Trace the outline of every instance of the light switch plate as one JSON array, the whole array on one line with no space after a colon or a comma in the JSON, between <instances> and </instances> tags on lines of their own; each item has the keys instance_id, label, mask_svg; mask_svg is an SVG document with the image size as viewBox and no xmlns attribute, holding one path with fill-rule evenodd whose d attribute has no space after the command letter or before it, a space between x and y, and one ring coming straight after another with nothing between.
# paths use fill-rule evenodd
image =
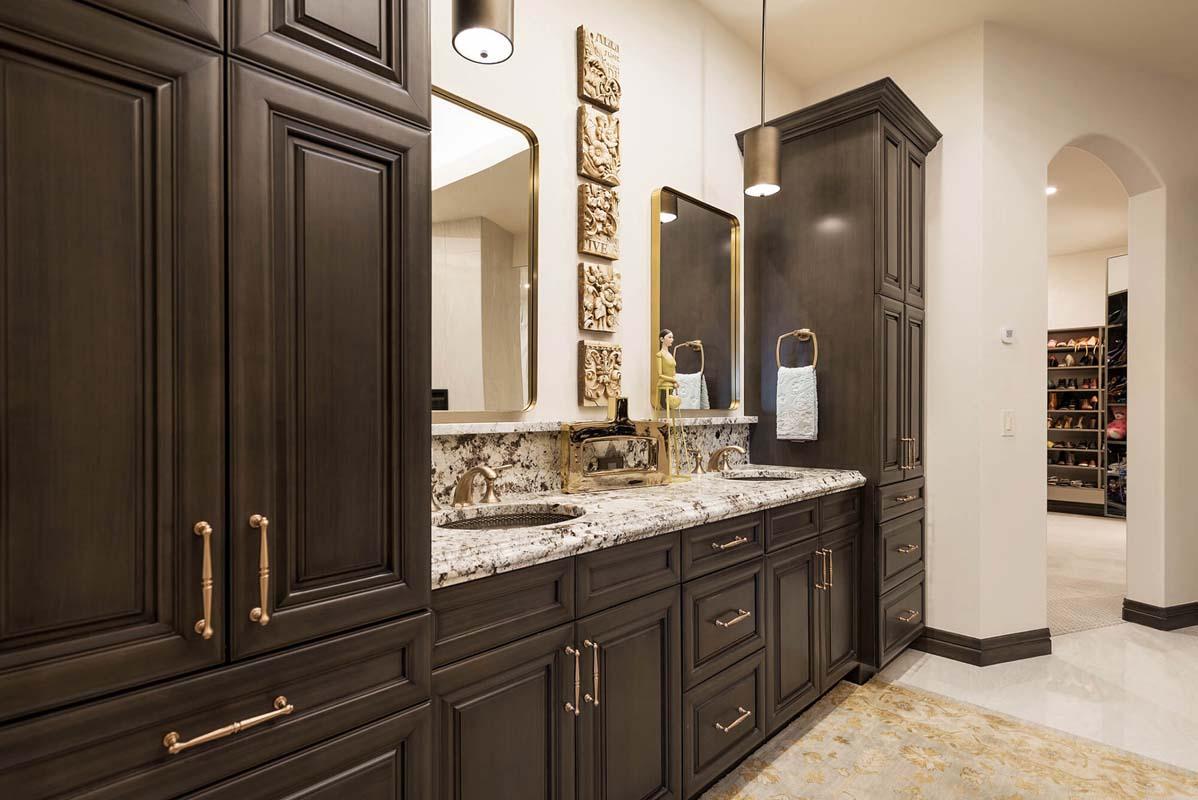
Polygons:
<instances>
[{"instance_id":1,"label":"light switch plate","mask_svg":"<svg viewBox=\"0 0 1198 800\"><path fill-rule=\"evenodd\" d=\"M1003 410L1001 422L1002 428L1002 437L1015 437L1015 412L1012 410Z\"/></svg>"},{"instance_id":2,"label":"light switch plate","mask_svg":"<svg viewBox=\"0 0 1198 800\"><path fill-rule=\"evenodd\" d=\"M1000 329L1000 339L1003 344L1013 344L1015 337L1015 329L1011 326L1002 326Z\"/></svg>"}]
</instances>

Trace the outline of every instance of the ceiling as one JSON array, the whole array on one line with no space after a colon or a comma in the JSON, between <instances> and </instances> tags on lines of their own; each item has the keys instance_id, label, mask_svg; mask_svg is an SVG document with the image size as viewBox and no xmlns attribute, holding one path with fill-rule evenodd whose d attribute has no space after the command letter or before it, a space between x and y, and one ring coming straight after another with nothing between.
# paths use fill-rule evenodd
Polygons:
<instances>
[{"instance_id":1,"label":"ceiling","mask_svg":"<svg viewBox=\"0 0 1198 800\"><path fill-rule=\"evenodd\" d=\"M1047 197L1048 213L1048 253L1052 255L1125 247L1128 239L1128 196L1123 186L1103 161L1086 151L1073 147L1066 147L1049 163L1047 183L1058 188L1057 194Z\"/></svg>"},{"instance_id":2,"label":"ceiling","mask_svg":"<svg viewBox=\"0 0 1198 800\"><path fill-rule=\"evenodd\" d=\"M768 60L802 88L980 22L991 21L1017 26L1076 47L1106 53L1118 59L1198 83L1198 59L1195 55L1194 32L1198 30L1198 0L901 0L772 0L768 6ZM761 4L750 0L695 0L755 48L759 48Z\"/></svg>"}]
</instances>

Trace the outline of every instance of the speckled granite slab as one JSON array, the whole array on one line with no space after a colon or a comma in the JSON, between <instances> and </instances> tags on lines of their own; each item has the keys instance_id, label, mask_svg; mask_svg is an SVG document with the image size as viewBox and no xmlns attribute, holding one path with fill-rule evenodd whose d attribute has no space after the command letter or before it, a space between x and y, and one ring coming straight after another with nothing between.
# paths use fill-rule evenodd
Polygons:
<instances>
[{"instance_id":1,"label":"speckled granite slab","mask_svg":"<svg viewBox=\"0 0 1198 800\"><path fill-rule=\"evenodd\" d=\"M795 469L795 480L737 481L713 473L661 487L632 489L590 494L549 494L488 507L487 513L496 513L503 505L515 513L548 506L560 509L575 507L585 513L576 519L543 527L500 530L466 530L441 528L436 525L468 516L469 511L447 510L432 514L432 581L435 589L761 510L862 486L866 482L860 472L849 470Z\"/></svg>"}]
</instances>

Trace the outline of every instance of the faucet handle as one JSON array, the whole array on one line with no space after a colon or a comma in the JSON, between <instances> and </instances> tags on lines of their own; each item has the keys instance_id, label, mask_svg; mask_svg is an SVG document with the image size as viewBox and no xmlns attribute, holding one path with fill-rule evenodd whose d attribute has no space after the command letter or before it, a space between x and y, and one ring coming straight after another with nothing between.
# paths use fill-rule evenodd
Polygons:
<instances>
[{"instance_id":1,"label":"faucet handle","mask_svg":"<svg viewBox=\"0 0 1198 800\"><path fill-rule=\"evenodd\" d=\"M700 447L694 447L689 449L689 453L694 459L692 470L691 469L692 474L704 474L705 471L702 462L702 453Z\"/></svg>"},{"instance_id":2,"label":"faucet handle","mask_svg":"<svg viewBox=\"0 0 1198 800\"><path fill-rule=\"evenodd\" d=\"M498 504L501 500L495 489L495 485L499 474L513 468L515 464L509 463L493 468L492 469L493 477L483 473L485 482L485 493L481 503L488 504Z\"/></svg>"}]
</instances>

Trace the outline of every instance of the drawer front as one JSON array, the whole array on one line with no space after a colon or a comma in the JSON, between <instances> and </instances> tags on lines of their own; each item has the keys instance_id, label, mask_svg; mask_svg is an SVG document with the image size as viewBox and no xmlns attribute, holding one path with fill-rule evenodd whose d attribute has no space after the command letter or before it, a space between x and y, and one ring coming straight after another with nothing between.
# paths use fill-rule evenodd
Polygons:
<instances>
[{"instance_id":1,"label":"drawer front","mask_svg":"<svg viewBox=\"0 0 1198 800\"><path fill-rule=\"evenodd\" d=\"M764 654L759 652L728 668L717 676L686 693L683 700L683 784L686 797L693 797L759 744L764 738L765 679Z\"/></svg>"},{"instance_id":2,"label":"drawer front","mask_svg":"<svg viewBox=\"0 0 1198 800\"><path fill-rule=\"evenodd\" d=\"M752 563L730 568L683 585L682 595L683 613L683 684L687 687L694 686L765 645L764 601L764 562L758 558Z\"/></svg>"},{"instance_id":3,"label":"drawer front","mask_svg":"<svg viewBox=\"0 0 1198 800\"><path fill-rule=\"evenodd\" d=\"M766 550L771 551L815 537L819 532L819 500L811 500L766 511Z\"/></svg>"},{"instance_id":4,"label":"drawer front","mask_svg":"<svg viewBox=\"0 0 1198 800\"><path fill-rule=\"evenodd\" d=\"M712 523L681 532L682 564L682 578L688 580L742 562L763 554L764 514L758 513Z\"/></svg>"},{"instance_id":5,"label":"drawer front","mask_svg":"<svg viewBox=\"0 0 1198 800\"><path fill-rule=\"evenodd\" d=\"M910 645L922 632L925 626L924 620L925 604L925 575L920 573L881 598L879 612L881 623L881 662L883 666Z\"/></svg>"},{"instance_id":6,"label":"drawer front","mask_svg":"<svg viewBox=\"0 0 1198 800\"><path fill-rule=\"evenodd\" d=\"M883 522L923 508L925 504L924 490L924 478L919 478L876 488L875 494L876 500L876 518L878 522Z\"/></svg>"},{"instance_id":7,"label":"drawer front","mask_svg":"<svg viewBox=\"0 0 1198 800\"><path fill-rule=\"evenodd\" d=\"M429 756L431 743L431 713L429 703L392 716L189 796L186 800L272 800L283 797L293 800L333 800L337 798L426 798L430 792Z\"/></svg>"},{"instance_id":8,"label":"drawer front","mask_svg":"<svg viewBox=\"0 0 1198 800\"><path fill-rule=\"evenodd\" d=\"M862 494L860 490L855 489L829 495L819 498L819 518L821 531L829 531L858 523L862 515Z\"/></svg>"},{"instance_id":9,"label":"drawer front","mask_svg":"<svg viewBox=\"0 0 1198 800\"><path fill-rule=\"evenodd\" d=\"M56 797L171 799L286 756L426 700L429 695L429 617L426 613L145 690L10 725L0 731L0 797L19 797L28 800ZM214 730L276 710L275 700L283 696L294 710L231 735L170 754L164 744L165 735L175 731L181 744Z\"/></svg>"},{"instance_id":10,"label":"drawer front","mask_svg":"<svg viewBox=\"0 0 1198 800\"><path fill-rule=\"evenodd\" d=\"M432 594L433 622L433 664L439 666L473 655L572 620L575 616L574 559L567 558L440 589Z\"/></svg>"},{"instance_id":11,"label":"drawer front","mask_svg":"<svg viewBox=\"0 0 1198 800\"><path fill-rule=\"evenodd\" d=\"M881 592L885 593L916 573L923 570L925 546L925 512L919 511L889 521L878 526L879 537L882 553L879 563Z\"/></svg>"},{"instance_id":12,"label":"drawer front","mask_svg":"<svg viewBox=\"0 0 1198 800\"><path fill-rule=\"evenodd\" d=\"M679 536L677 532L581 555L576 558L576 615L580 617L679 583L681 577Z\"/></svg>"}]
</instances>

